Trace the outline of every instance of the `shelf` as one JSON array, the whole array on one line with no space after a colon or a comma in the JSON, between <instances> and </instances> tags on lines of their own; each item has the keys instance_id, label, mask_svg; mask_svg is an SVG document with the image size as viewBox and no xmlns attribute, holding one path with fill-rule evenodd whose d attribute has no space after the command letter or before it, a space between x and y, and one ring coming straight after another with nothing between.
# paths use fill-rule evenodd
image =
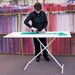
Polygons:
<instances>
[{"instance_id":1,"label":"shelf","mask_svg":"<svg viewBox=\"0 0 75 75\"><path fill-rule=\"evenodd\" d=\"M64 10L66 11L62 10L64 11L61 10L59 11L45 11L46 13L50 12L48 13L74 13L75 11L75 10ZM4 13L0 14L0 16L4 16L2 15L7 16L13 15L24 14L29 14L31 12L19 12L17 13Z\"/></svg>"},{"instance_id":2,"label":"shelf","mask_svg":"<svg viewBox=\"0 0 75 75\"><path fill-rule=\"evenodd\" d=\"M75 35L75 32L70 32L71 34Z\"/></svg>"},{"instance_id":3,"label":"shelf","mask_svg":"<svg viewBox=\"0 0 75 75\"><path fill-rule=\"evenodd\" d=\"M75 13L75 10L61 10L59 11L49 11L49 13Z\"/></svg>"},{"instance_id":4,"label":"shelf","mask_svg":"<svg viewBox=\"0 0 75 75\"><path fill-rule=\"evenodd\" d=\"M0 33L0 36L8 35L6 33L2 33L1 35Z\"/></svg>"},{"instance_id":5,"label":"shelf","mask_svg":"<svg viewBox=\"0 0 75 75\"><path fill-rule=\"evenodd\" d=\"M22 12L20 13L6 13L0 14L0 16L8 16L13 15L24 14L29 14L29 12Z\"/></svg>"},{"instance_id":6,"label":"shelf","mask_svg":"<svg viewBox=\"0 0 75 75\"><path fill-rule=\"evenodd\" d=\"M17 15L19 13L2 13L4 14L0 14L0 16L4 16L2 15L6 16L13 15Z\"/></svg>"}]
</instances>

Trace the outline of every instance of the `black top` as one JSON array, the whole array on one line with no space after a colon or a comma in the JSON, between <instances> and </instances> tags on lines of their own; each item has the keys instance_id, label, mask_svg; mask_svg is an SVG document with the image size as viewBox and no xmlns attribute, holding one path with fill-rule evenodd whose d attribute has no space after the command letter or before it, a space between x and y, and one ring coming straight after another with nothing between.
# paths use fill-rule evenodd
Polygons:
<instances>
[{"instance_id":1,"label":"black top","mask_svg":"<svg viewBox=\"0 0 75 75\"><path fill-rule=\"evenodd\" d=\"M33 27L37 28L38 31L40 31L45 28L46 30L47 22L48 24L47 19L45 12L43 11L42 11L38 14L34 11L30 13L26 19L25 18L24 24L30 28ZM30 19L32 21L32 25L29 24Z\"/></svg>"}]
</instances>

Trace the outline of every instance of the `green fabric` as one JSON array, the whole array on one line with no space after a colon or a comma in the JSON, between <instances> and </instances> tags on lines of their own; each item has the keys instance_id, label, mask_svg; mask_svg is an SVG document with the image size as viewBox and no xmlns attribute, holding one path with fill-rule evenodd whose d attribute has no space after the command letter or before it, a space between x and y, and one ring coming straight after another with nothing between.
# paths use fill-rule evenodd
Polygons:
<instances>
[{"instance_id":1,"label":"green fabric","mask_svg":"<svg viewBox=\"0 0 75 75\"><path fill-rule=\"evenodd\" d=\"M65 33L60 32L60 33L57 34L60 36L67 36L67 34Z\"/></svg>"},{"instance_id":2,"label":"green fabric","mask_svg":"<svg viewBox=\"0 0 75 75\"><path fill-rule=\"evenodd\" d=\"M23 32L20 34L38 34L40 32Z\"/></svg>"},{"instance_id":3,"label":"green fabric","mask_svg":"<svg viewBox=\"0 0 75 75\"><path fill-rule=\"evenodd\" d=\"M52 33L46 33L47 34L52 34L50 35L55 34L56 34L60 36L67 36L67 34L62 32L57 33L59 32L56 32ZM21 34L44 34L44 33L38 32L21 32Z\"/></svg>"}]
</instances>

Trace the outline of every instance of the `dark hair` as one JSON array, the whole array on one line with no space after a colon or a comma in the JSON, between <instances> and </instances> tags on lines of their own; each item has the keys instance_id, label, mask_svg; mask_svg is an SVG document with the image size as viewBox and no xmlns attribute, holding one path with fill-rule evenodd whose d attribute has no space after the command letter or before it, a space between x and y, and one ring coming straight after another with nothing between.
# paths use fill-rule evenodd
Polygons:
<instances>
[{"instance_id":1,"label":"dark hair","mask_svg":"<svg viewBox=\"0 0 75 75\"><path fill-rule=\"evenodd\" d=\"M38 2L34 4L34 9L38 11L39 11L43 8L42 7L41 3Z\"/></svg>"}]
</instances>

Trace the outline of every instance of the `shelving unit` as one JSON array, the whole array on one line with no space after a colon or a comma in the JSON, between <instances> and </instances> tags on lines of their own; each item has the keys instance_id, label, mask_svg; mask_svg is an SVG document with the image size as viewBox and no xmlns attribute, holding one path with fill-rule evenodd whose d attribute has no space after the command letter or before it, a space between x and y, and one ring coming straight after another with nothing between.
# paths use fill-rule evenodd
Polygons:
<instances>
[{"instance_id":1,"label":"shelving unit","mask_svg":"<svg viewBox=\"0 0 75 75\"><path fill-rule=\"evenodd\" d=\"M30 12L17 12L17 13L11 13L11 12L10 13L6 13L7 12L0 14L0 16L14 16L17 15L17 31L22 31L22 17L23 15L28 15ZM50 14L63 14L64 13L64 14L66 13L69 14L69 13L67 13L68 12L72 13L73 12L74 13L75 11L74 10L66 10L66 11L63 11L61 10L61 11L46 11L47 14L47 19L48 19L48 31L50 31L49 27L50 28L50 17L49 16ZM19 42L20 43L20 49L19 52L15 53L13 52L13 54L34 54L34 51L32 51L32 52L30 50L29 51L27 51L28 52L24 51L24 42L23 41L25 40L21 38ZM62 53L62 54L60 54L58 53L58 54L57 53L56 54L54 53L55 55L72 55L72 54L70 54L71 52L66 54L64 53L64 54ZM0 36L3 36L9 33L0 33ZM7 52L6 53L10 53L9 48L7 48ZM71 32L72 35L74 35L75 34L75 32ZM50 39L47 39L47 42L50 41ZM10 44L7 42L7 47ZM32 40L28 39L28 41L32 41ZM9 41L9 39L6 40ZM70 42L71 42L71 39L70 39ZM59 40L60 42L61 40ZM65 39L66 40L66 39ZM15 43L16 44L16 43ZM49 48L50 48L50 47ZM71 51L71 50L70 50ZM1 52L0 53L1 53ZM26 52L26 53L25 52ZM28 53L29 52L29 53ZM31 52L31 53L30 52ZM74 55L74 54L73 55Z\"/></svg>"}]
</instances>

